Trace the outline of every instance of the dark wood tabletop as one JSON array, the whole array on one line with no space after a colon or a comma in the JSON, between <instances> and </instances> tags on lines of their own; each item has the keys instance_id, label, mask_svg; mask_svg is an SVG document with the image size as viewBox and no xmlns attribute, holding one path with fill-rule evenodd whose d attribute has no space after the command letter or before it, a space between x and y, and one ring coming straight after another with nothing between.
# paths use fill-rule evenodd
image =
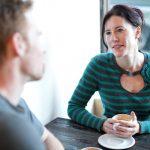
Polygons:
<instances>
[{"instance_id":1,"label":"dark wood tabletop","mask_svg":"<svg viewBox=\"0 0 150 150\"><path fill-rule=\"evenodd\" d=\"M91 146L92 147L98 147L104 149L102 150L107 150L109 149L105 148L98 144L98 140L99 136L103 134L94 129L83 126L80 125L75 122L68 119L60 118L56 118L56 119L47 124L46 126L63 144L65 148L65 150L79 150L85 147ZM135 135L134 137L136 142L134 146L130 148L127 149L130 150L150 150L150 134L144 134L140 135Z\"/></svg>"}]
</instances>

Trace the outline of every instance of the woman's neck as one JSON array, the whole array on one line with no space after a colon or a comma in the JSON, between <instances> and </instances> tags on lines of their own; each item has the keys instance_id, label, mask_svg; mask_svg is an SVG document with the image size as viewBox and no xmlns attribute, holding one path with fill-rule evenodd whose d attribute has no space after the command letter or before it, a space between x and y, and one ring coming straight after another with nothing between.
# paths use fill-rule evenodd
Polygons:
<instances>
[{"instance_id":1,"label":"woman's neck","mask_svg":"<svg viewBox=\"0 0 150 150\"><path fill-rule=\"evenodd\" d=\"M141 70L142 67L144 62L144 57L143 53L139 52L138 52L135 54L126 56L117 58L116 59L117 64L122 68L127 71L131 72L135 72Z\"/></svg>"}]
</instances>

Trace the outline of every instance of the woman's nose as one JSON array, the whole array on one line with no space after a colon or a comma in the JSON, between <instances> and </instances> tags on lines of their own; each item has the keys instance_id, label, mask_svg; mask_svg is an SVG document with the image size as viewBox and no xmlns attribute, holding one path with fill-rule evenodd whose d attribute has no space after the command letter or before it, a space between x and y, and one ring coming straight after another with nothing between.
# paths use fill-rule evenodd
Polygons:
<instances>
[{"instance_id":1,"label":"woman's nose","mask_svg":"<svg viewBox=\"0 0 150 150\"><path fill-rule=\"evenodd\" d=\"M112 41L118 41L118 35L116 33L112 32L112 36L111 37Z\"/></svg>"}]
</instances>

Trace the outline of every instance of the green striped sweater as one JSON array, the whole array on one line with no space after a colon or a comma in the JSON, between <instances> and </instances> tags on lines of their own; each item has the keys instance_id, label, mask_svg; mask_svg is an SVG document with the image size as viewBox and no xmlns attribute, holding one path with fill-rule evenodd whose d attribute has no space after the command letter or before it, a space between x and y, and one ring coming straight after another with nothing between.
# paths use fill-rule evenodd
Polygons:
<instances>
[{"instance_id":1,"label":"green striped sweater","mask_svg":"<svg viewBox=\"0 0 150 150\"><path fill-rule=\"evenodd\" d=\"M147 73L147 68L150 68L150 64L147 65L150 60L150 54L144 52L145 59L147 58L148 61L144 63L142 70L142 75L144 79L145 83L145 87L139 92L135 94L129 92L122 88L120 81L120 76L122 75L122 71L116 63L114 55L111 53L104 53L98 55L91 59L90 63L89 63L84 72L82 77L79 82L69 102L68 107L68 114L71 119L83 125L94 128L100 131L103 123L106 119L120 113L127 113L129 114L132 110L136 113L138 120L141 126L141 133L150 133L150 83L146 82L149 80L144 76L146 74L150 76L150 71ZM100 95L103 105L104 109L104 113L102 117L97 117L86 110L85 107L92 96L97 90Z\"/></svg>"}]
</instances>

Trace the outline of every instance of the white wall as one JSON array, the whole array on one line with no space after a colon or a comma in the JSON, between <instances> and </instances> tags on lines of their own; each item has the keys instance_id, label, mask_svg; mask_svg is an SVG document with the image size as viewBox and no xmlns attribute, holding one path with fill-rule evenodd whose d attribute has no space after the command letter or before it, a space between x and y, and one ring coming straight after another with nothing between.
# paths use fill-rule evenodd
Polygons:
<instances>
[{"instance_id":1,"label":"white wall","mask_svg":"<svg viewBox=\"0 0 150 150\"><path fill-rule=\"evenodd\" d=\"M42 27L46 38L45 43L46 43L45 47L47 50L47 69L42 81L34 82L26 84L23 94L24 99L25 98L31 109L42 122L44 124L57 117L67 117L67 105L70 98L87 64L91 58L95 55L99 53L100 41L99 6L99 0L35 0L35 12L37 15L38 24Z\"/></svg>"}]
</instances>

